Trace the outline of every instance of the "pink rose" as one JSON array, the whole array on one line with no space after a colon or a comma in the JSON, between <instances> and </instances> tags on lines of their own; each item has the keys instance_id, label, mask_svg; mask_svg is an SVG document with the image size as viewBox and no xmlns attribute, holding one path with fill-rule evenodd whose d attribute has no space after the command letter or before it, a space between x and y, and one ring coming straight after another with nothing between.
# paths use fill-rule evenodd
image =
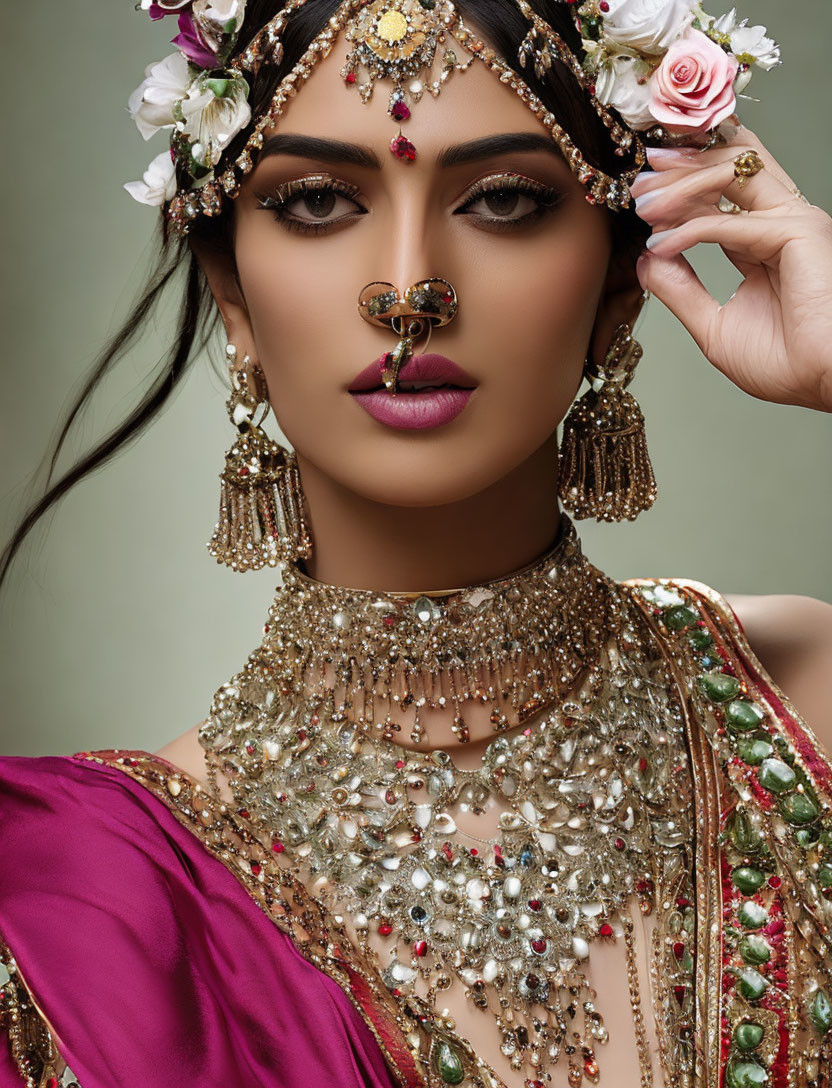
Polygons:
<instances>
[{"instance_id":1,"label":"pink rose","mask_svg":"<svg viewBox=\"0 0 832 1088\"><path fill-rule=\"evenodd\" d=\"M670 46L661 64L649 81L650 93L649 108L655 119L670 128L688 131L704 131L715 127L735 111L736 101L733 85L739 66L736 57L728 53L701 31L692 29Z\"/></svg>"}]
</instances>

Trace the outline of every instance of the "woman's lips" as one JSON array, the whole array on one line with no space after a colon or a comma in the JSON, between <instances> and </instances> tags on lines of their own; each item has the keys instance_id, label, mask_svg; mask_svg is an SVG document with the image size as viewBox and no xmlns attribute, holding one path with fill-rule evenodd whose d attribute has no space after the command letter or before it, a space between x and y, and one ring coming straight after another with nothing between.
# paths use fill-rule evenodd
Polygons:
<instances>
[{"instance_id":1,"label":"woman's lips","mask_svg":"<svg viewBox=\"0 0 832 1088\"><path fill-rule=\"evenodd\" d=\"M452 421L464 409L477 383L469 374L451 360L439 354L426 354L411 357L399 372L399 385L415 382L428 382L441 388L432 388L417 392L400 389L394 397L384 386L381 376L381 369L387 358L387 353L355 376L349 391L353 398L377 421L398 429L426 429L444 425Z\"/></svg>"}]
</instances>

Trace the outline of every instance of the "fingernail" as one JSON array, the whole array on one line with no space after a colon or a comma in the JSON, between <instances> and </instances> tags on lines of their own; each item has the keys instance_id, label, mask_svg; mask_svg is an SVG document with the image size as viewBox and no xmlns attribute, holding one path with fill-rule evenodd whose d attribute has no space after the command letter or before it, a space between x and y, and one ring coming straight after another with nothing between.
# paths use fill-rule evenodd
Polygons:
<instances>
[{"instance_id":1,"label":"fingernail","mask_svg":"<svg viewBox=\"0 0 832 1088\"><path fill-rule=\"evenodd\" d=\"M637 276L642 289L647 289L646 278L646 269L650 259L649 255L644 253L637 259L636 268Z\"/></svg>"},{"instance_id":2,"label":"fingernail","mask_svg":"<svg viewBox=\"0 0 832 1088\"><path fill-rule=\"evenodd\" d=\"M646 150L648 161L655 160L660 160L677 157L689 158L698 153L698 149L682 147L677 148L651 147L647 147Z\"/></svg>"},{"instance_id":3,"label":"fingernail","mask_svg":"<svg viewBox=\"0 0 832 1088\"><path fill-rule=\"evenodd\" d=\"M660 190L653 190L635 197L635 206L636 212L640 214L642 210L655 200L656 196L659 195Z\"/></svg>"},{"instance_id":4,"label":"fingernail","mask_svg":"<svg viewBox=\"0 0 832 1088\"><path fill-rule=\"evenodd\" d=\"M673 234L675 229L670 229L653 233L646 243L647 249L652 250L669 236Z\"/></svg>"}]
</instances>

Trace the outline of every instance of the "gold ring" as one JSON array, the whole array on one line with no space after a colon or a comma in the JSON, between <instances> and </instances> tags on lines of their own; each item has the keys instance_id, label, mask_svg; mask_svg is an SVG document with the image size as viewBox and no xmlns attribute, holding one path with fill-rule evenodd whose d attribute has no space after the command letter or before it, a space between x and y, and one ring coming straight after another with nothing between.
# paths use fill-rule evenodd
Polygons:
<instances>
[{"instance_id":1,"label":"gold ring","mask_svg":"<svg viewBox=\"0 0 832 1088\"><path fill-rule=\"evenodd\" d=\"M759 154L754 149L750 149L738 155L733 161L734 167L734 177L740 190L746 185L748 179L754 176L766 167Z\"/></svg>"}]
</instances>

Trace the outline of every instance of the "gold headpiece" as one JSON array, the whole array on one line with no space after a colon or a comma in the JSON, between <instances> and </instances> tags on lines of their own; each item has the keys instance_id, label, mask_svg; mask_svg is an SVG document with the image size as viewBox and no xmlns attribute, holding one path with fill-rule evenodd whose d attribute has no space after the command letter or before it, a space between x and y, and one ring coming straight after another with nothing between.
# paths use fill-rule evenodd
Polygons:
<instances>
[{"instance_id":1,"label":"gold headpiece","mask_svg":"<svg viewBox=\"0 0 832 1088\"><path fill-rule=\"evenodd\" d=\"M197 215L219 216L224 196L235 198L246 175L253 169L267 129L274 126L292 98L343 31L350 47L342 72L347 86L354 85L368 102L378 79L392 79L388 113L400 126L410 118L412 108L426 92L436 97L453 71L466 71L477 59L487 66L526 103L556 141L571 169L588 189L587 200L616 209L630 205L629 184L644 163L644 149L637 137L595 95L591 77L558 33L523 0L513 0L530 25L519 51L519 64L542 79L556 61L567 67L606 126L619 156L629 156L633 165L616 178L591 165L556 118L516 71L472 32L450 0L345 0L279 84L268 106L255 119L246 143L234 160L221 163L228 144L252 122L248 99L250 80L264 64L279 65L284 58L283 35L293 15L306 5L309 0L291 0L260 30L242 52L231 58L244 13L243 0L224 0L237 12L205 52L209 10L197 12L198 0L191 11L150 3L151 16L180 11L180 26L185 28L176 40L185 55L179 57L190 81L173 109L172 164L160 155L142 183L130 183L131 194L148 203L164 203L174 232L184 235ZM157 77L151 74L131 100L131 111L147 137L159 118L158 96L140 93ZM413 161L417 150L400 129L391 142L391 152L402 161ZM171 79L182 78L176 56L163 63L166 92L169 96ZM187 174L189 183L176 185Z\"/></svg>"}]
</instances>

